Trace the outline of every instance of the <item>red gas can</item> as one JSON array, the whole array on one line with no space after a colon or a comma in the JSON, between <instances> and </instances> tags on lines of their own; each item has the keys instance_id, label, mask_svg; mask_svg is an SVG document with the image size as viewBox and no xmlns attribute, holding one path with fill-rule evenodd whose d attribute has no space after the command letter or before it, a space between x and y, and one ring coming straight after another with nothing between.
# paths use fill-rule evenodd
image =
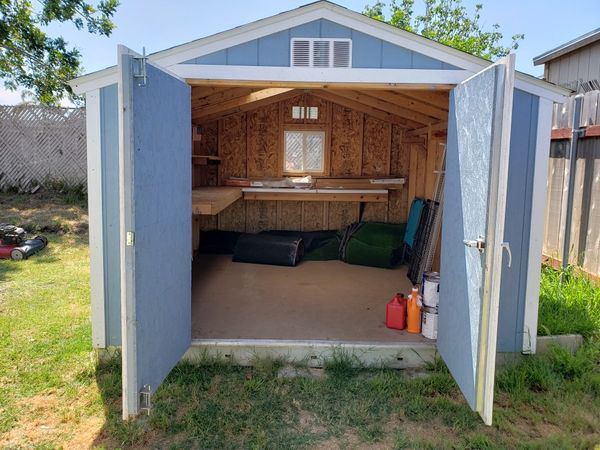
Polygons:
<instances>
[{"instance_id":1,"label":"red gas can","mask_svg":"<svg viewBox=\"0 0 600 450\"><path fill-rule=\"evenodd\" d=\"M391 300L387 305L386 312L386 326L389 328L403 330L406 326L407 300L404 296L404 294L398 293Z\"/></svg>"}]
</instances>

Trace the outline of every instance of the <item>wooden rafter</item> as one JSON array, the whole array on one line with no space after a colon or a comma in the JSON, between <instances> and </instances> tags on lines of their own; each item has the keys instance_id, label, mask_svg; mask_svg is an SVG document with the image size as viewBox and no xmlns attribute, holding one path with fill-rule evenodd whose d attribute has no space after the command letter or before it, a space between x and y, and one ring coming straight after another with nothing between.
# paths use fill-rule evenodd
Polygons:
<instances>
[{"instance_id":1,"label":"wooden rafter","mask_svg":"<svg viewBox=\"0 0 600 450\"><path fill-rule=\"evenodd\" d=\"M230 89L229 87L219 86L194 86L192 89L192 95L191 93L192 100L198 98L206 97L207 96Z\"/></svg>"},{"instance_id":2,"label":"wooden rafter","mask_svg":"<svg viewBox=\"0 0 600 450\"><path fill-rule=\"evenodd\" d=\"M370 115L381 120L395 124L406 129L410 129L421 126L421 124L413 122L393 114L370 106L348 98L341 96L336 93L339 91L316 90L311 92L314 95L338 104L342 106L356 110Z\"/></svg>"},{"instance_id":3,"label":"wooden rafter","mask_svg":"<svg viewBox=\"0 0 600 450\"><path fill-rule=\"evenodd\" d=\"M210 95L199 98L192 98L192 110L194 111L204 107L212 105L217 104L237 98L243 97L250 94L259 89L245 88L233 88L220 91Z\"/></svg>"},{"instance_id":4,"label":"wooden rafter","mask_svg":"<svg viewBox=\"0 0 600 450\"><path fill-rule=\"evenodd\" d=\"M375 91L374 90L363 92L367 95L381 99L404 108L418 112L439 120L446 120L448 112L447 104L445 109L437 107L416 99L402 95L400 92L388 91Z\"/></svg>"},{"instance_id":5,"label":"wooden rafter","mask_svg":"<svg viewBox=\"0 0 600 450\"><path fill-rule=\"evenodd\" d=\"M428 134L429 132L434 133L447 130L448 125L447 121L442 121L437 123L430 126L427 126L412 130L406 134L410 137L420 136Z\"/></svg>"},{"instance_id":6,"label":"wooden rafter","mask_svg":"<svg viewBox=\"0 0 600 450\"><path fill-rule=\"evenodd\" d=\"M192 119L196 122L209 121L227 115L250 110L258 107L263 106L297 95L298 91L291 88L268 88L252 92L244 96L225 101L218 104L208 105L193 112Z\"/></svg>"},{"instance_id":7,"label":"wooden rafter","mask_svg":"<svg viewBox=\"0 0 600 450\"><path fill-rule=\"evenodd\" d=\"M406 97L414 99L422 103L426 103L444 110L448 110L449 104L449 91L416 90L398 90L394 92Z\"/></svg>"},{"instance_id":8,"label":"wooden rafter","mask_svg":"<svg viewBox=\"0 0 600 450\"><path fill-rule=\"evenodd\" d=\"M390 103L377 97L370 96L358 91L336 90L334 94L357 102L395 115L411 121L417 127L433 123L438 119L436 119L421 113L401 107L395 104Z\"/></svg>"}]
</instances>

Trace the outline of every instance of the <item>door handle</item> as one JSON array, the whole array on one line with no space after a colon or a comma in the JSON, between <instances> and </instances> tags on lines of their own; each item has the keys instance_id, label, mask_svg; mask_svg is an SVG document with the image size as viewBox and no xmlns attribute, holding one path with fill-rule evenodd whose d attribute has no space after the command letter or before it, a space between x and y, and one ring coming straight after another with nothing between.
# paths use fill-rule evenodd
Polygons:
<instances>
[{"instance_id":1,"label":"door handle","mask_svg":"<svg viewBox=\"0 0 600 450\"><path fill-rule=\"evenodd\" d=\"M512 263L512 253L511 251L509 242L502 242L501 245L502 249L506 250L509 259L508 260L508 268L510 268Z\"/></svg>"},{"instance_id":2,"label":"door handle","mask_svg":"<svg viewBox=\"0 0 600 450\"><path fill-rule=\"evenodd\" d=\"M482 254L485 248L485 239L483 236L479 236L479 238L475 240L465 240L463 241L464 245L471 248L476 248Z\"/></svg>"}]
</instances>

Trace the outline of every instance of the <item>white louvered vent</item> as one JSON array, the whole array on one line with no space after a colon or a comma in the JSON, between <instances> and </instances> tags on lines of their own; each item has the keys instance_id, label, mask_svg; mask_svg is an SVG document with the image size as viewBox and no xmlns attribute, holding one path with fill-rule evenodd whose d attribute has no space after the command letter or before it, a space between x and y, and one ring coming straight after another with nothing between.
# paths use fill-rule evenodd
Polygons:
<instances>
[{"instance_id":1,"label":"white louvered vent","mask_svg":"<svg viewBox=\"0 0 600 450\"><path fill-rule=\"evenodd\" d=\"M350 62L351 60L350 41L344 41L336 40L333 44L333 67L345 67L347 68L351 66Z\"/></svg>"},{"instance_id":2,"label":"white louvered vent","mask_svg":"<svg viewBox=\"0 0 600 450\"><path fill-rule=\"evenodd\" d=\"M291 42L291 67L298 67L338 68L347 68L351 67L351 39L326 39L304 38L294 38Z\"/></svg>"},{"instance_id":3,"label":"white louvered vent","mask_svg":"<svg viewBox=\"0 0 600 450\"><path fill-rule=\"evenodd\" d=\"M311 63L311 45L310 41L306 40L292 40L292 67L310 67Z\"/></svg>"}]
</instances>

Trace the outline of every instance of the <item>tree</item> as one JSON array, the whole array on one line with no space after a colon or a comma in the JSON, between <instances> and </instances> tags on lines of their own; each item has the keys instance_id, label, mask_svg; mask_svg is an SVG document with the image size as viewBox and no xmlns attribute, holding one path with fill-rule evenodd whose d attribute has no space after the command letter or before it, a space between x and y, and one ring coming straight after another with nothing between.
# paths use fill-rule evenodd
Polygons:
<instances>
[{"instance_id":1,"label":"tree","mask_svg":"<svg viewBox=\"0 0 600 450\"><path fill-rule=\"evenodd\" d=\"M372 18L383 21L402 29L419 34L430 39L480 57L490 60L505 56L513 49L517 49L520 41L524 39L524 34L517 34L512 36L510 46L502 46L503 35L498 24L492 24L492 31L485 31L480 23L480 17L483 6L477 3L472 14L462 4L462 0L423 0L425 5L425 15L414 15L414 0L392 0L390 6L391 17L387 21L384 12L386 5L382 0L365 8L364 14Z\"/></svg>"},{"instance_id":2,"label":"tree","mask_svg":"<svg viewBox=\"0 0 600 450\"><path fill-rule=\"evenodd\" d=\"M0 0L0 77L4 79L4 86L10 90L15 90L19 87L29 90L37 101L44 104L55 104L67 95L72 97L72 92L66 81L79 75L81 70L81 54L76 48L72 47L61 37L49 37L42 28L53 22L72 22L77 29L84 29L93 34L109 36L115 27L111 19L118 5L118 0L100 0L96 6L83 0L38 0L40 7L36 11L29 0Z\"/></svg>"}]
</instances>

